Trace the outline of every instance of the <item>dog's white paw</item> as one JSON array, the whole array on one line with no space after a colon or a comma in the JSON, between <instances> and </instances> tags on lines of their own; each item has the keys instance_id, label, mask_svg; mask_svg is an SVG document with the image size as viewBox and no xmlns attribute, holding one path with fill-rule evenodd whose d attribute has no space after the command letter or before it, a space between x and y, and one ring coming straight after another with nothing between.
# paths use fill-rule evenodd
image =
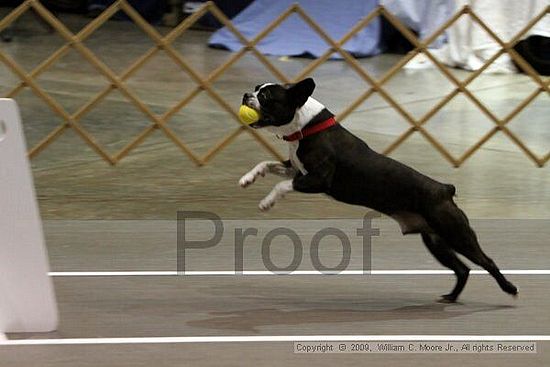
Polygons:
<instances>
[{"instance_id":1,"label":"dog's white paw","mask_svg":"<svg viewBox=\"0 0 550 367\"><path fill-rule=\"evenodd\" d=\"M243 176L242 177L239 181L239 185L244 188L245 188L254 183L257 177L260 176L264 177L266 175L267 169L267 165L263 164L260 164L257 166L252 170Z\"/></svg>"},{"instance_id":2,"label":"dog's white paw","mask_svg":"<svg viewBox=\"0 0 550 367\"><path fill-rule=\"evenodd\" d=\"M255 180L257 176L250 172L241 177L241 178L239 181L239 185L244 188L245 188L252 184Z\"/></svg>"},{"instance_id":3,"label":"dog's white paw","mask_svg":"<svg viewBox=\"0 0 550 367\"><path fill-rule=\"evenodd\" d=\"M268 196L269 197L264 198L259 204L259 206L258 206L261 211L265 212L271 209L275 204L275 200Z\"/></svg>"}]
</instances>

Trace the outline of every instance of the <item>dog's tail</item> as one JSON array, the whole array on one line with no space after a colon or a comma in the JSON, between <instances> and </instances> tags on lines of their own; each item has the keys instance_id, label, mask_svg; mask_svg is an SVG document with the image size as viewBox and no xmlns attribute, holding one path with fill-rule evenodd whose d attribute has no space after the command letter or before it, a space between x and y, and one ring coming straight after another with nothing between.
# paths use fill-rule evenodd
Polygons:
<instances>
[{"instance_id":1,"label":"dog's tail","mask_svg":"<svg viewBox=\"0 0 550 367\"><path fill-rule=\"evenodd\" d=\"M450 195L452 197L456 196L456 189L454 185L450 184L445 184L446 189L449 196Z\"/></svg>"}]
</instances>

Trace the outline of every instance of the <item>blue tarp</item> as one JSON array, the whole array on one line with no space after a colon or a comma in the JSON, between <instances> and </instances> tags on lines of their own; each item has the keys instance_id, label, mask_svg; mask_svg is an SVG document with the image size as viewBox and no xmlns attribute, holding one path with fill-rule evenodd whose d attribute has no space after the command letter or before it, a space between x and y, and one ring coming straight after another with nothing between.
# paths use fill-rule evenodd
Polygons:
<instances>
[{"instance_id":1,"label":"blue tarp","mask_svg":"<svg viewBox=\"0 0 550 367\"><path fill-rule=\"evenodd\" d=\"M346 34L356 23L372 11L378 4L378 0L340 0L336 1L320 0L256 0L233 19L235 26L247 39L251 39L294 3L298 2L308 15L316 21L327 33L333 40L338 40ZM270 55L285 56L310 55L316 57L321 55L330 47L298 14L293 14L278 27L259 42L256 46L260 52ZM379 18L375 18L371 23L345 44L343 48L357 57L371 56L380 53L379 43L381 28ZM237 38L227 28L222 28L213 34L209 42L209 46L226 48L232 51L237 51L243 46ZM340 58L340 54L334 53L332 58Z\"/></svg>"}]
</instances>

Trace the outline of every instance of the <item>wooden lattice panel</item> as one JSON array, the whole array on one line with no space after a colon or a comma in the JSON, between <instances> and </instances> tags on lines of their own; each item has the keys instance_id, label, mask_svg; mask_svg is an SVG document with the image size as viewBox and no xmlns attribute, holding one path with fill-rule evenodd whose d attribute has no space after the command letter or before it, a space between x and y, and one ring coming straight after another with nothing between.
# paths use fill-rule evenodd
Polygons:
<instances>
[{"instance_id":1,"label":"wooden lattice panel","mask_svg":"<svg viewBox=\"0 0 550 367\"><path fill-rule=\"evenodd\" d=\"M506 125L535 99L540 94L545 92L550 95L550 79L543 80L533 69L513 48L522 37L541 19L550 12L550 5L533 19L514 37L508 42L501 40L477 15L469 6L464 7L436 30L431 36L421 41L394 16L381 6L362 19L339 40L334 40L297 4L292 5L252 39L247 40L213 2L205 3L197 12L183 21L164 37L140 16L125 0L118 0L79 32L74 34L37 0L27 0L0 21L0 32L31 8L64 38L65 44L28 73L13 59L0 50L0 60L21 80L5 96L13 99L23 88L28 87L65 121L28 151L31 158L37 155L46 148L67 129L71 128L99 155L113 166L144 141L154 130L159 129L197 165L203 165L232 142L240 133L247 132L272 154L279 159L283 158L273 146L254 130L240 123L236 110L211 85L246 53L252 53L280 82L289 83L302 79L328 60L333 53L339 53L347 64L356 72L369 88L337 116L340 122L376 92L410 124L409 128L384 150L384 154L389 154L404 142L415 132L419 133L455 167L459 167L500 130L541 168L550 160L550 151L540 158L516 135ZM429 45L460 18L469 17L489 34L502 48L482 66L461 83L428 49ZM322 56L313 61L294 77L288 77L254 47L292 14L298 14L330 47ZM418 119L410 115L384 88L384 84L399 72L407 62L420 53L424 53L456 88ZM71 115L57 101L36 83L36 78L66 54L72 47L111 83ZM111 156L80 123L81 119L101 102L114 89L119 90L133 107L141 111L152 123L117 153ZM538 88L501 120L484 104L468 90L467 86L504 53L508 53L521 69L537 84ZM155 114L132 90L125 82L144 66L147 61L162 50L197 84L194 89L162 115ZM168 125L170 119L187 105L201 92L205 92L224 110L233 116L238 125L233 131L211 147L205 155L199 156L180 139ZM240 50L206 76L202 76L171 44L207 13L211 14L232 32L244 45ZM384 17L416 47L398 62L378 80L372 77L353 56L343 49L343 45L370 23L375 17ZM463 94L496 125L458 158L453 156L444 145L425 129L424 125L459 93ZM126 13L142 31L156 43L119 75L100 60L83 42L118 11Z\"/></svg>"}]
</instances>

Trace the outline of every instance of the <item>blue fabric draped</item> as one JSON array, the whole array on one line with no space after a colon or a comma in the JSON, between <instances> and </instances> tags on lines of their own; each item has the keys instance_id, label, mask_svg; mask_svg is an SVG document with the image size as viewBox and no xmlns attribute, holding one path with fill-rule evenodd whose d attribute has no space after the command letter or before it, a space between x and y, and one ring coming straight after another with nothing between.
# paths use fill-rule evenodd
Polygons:
<instances>
[{"instance_id":1,"label":"blue fabric draped","mask_svg":"<svg viewBox=\"0 0 550 367\"><path fill-rule=\"evenodd\" d=\"M319 58L330 46L297 14L293 14L257 44L259 51L267 55L288 56L308 55ZM333 40L338 40L346 34L355 24L374 9L378 4L378 0L341 0L337 1L319 0L299 0L299 4L311 18L315 20L327 33ZM234 18L233 22L237 28L247 39L251 39L297 0L256 0ZM357 57L374 56L380 52L379 44L381 27L379 18L375 18L371 23L345 44L343 48ZM221 47L233 51L239 50L243 45L228 28L222 28L213 34L208 44L213 47ZM332 58L341 58L340 54L334 53Z\"/></svg>"}]
</instances>

